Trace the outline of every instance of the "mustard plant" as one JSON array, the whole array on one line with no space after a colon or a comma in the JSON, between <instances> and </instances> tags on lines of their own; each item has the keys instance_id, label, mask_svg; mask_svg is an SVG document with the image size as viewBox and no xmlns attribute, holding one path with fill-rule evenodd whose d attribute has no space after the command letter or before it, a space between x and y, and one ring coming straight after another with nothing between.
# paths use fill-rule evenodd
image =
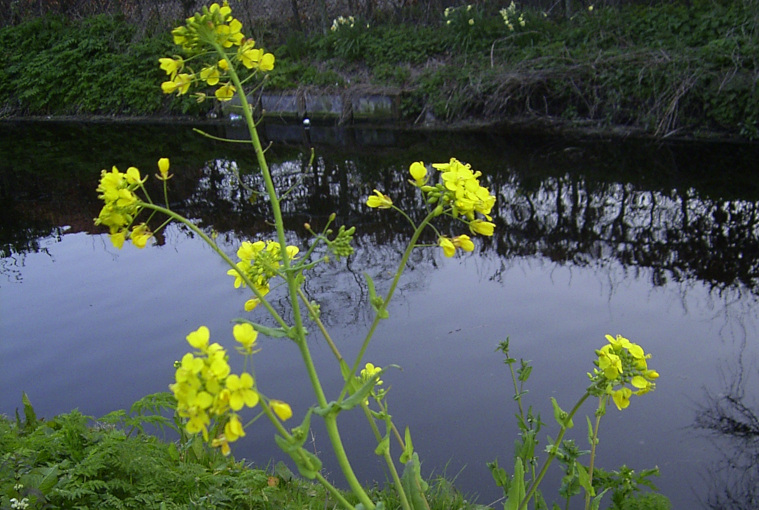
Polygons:
<instances>
[{"instance_id":1,"label":"mustard plant","mask_svg":"<svg viewBox=\"0 0 759 510\"><path fill-rule=\"evenodd\" d=\"M226 254L206 232L170 208L167 184L171 178L169 157L158 160L156 177L163 185L162 201L152 201L144 184L147 180L137 168L103 170L97 190L105 203L95 223L108 227L113 244L120 249L128 240L138 248L145 248L157 233L172 221L183 223L202 239L226 262L233 286L251 291L244 310L257 314L263 309L275 323L272 327L246 318L236 319L232 332L238 353L245 358L242 372L232 373L227 349L212 339L212 332L203 324L185 336L191 350L175 363L174 381L170 385L183 429L229 456L232 443L245 435L245 430L263 416L275 427L277 445L292 458L301 475L321 484L343 508L368 510L385 507L383 502L375 502L356 477L338 427L338 415L353 409L361 409L376 440L375 453L384 459L403 510L430 508L425 497L427 486L420 474L420 460L414 449L409 427L401 432L392 419L382 377L392 366L378 367L363 359L378 324L389 317L388 307L413 250L438 248L446 258L476 249L472 236L493 236L495 227L490 215L497 197L480 182L481 173L455 158L429 165L419 161L410 163L408 183L420 193L427 214L418 224L394 204L392 198L376 188L366 201L367 207L401 214L414 229L385 295L378 293L370 276L365 275L374 316L355 359L346 361L319 316L319 304L308 299L303 289L308 270L332 257L350 257L355 227L342 226L335 233L330 227L335 220L334 213L319 233L306 225L314 240L306 251L287 243L280 201L289 190L276 189L257 130L248 94L262 85L267 72L274 68L276 58L243 34L243 28L227 4L214 4L200 11L171 33L182 54L161 58L158 63L168 78L160 85L164 94L188 95L191 90L198 101L213 99L224 103L236 98L256 155L271 208L276 238L241 242L234 258ZM297 427L284 426L295 414L288 404L269 395L255 375L254 364L259 335L290 339L300 355L316 401L302 416ZM551 455L556 456L563 434L581 403L593 394L603 404L611 397L619 408L626 407L632 393L624 385L631 384L640 393L653 389L654 372L645 372L645 355L638 346L620 338L598 351L597 369L591 376L592 387L570 413L556 414L562 429ZM322 473L322 460L304 447L314 417L322 420L342 474L359 503L353 506ZM339 393L329 399L312 358L307 327L322 335L333 353L343 384ZM289 313L284 315L273 306L268 297L275 287L286 290ZM533 496L545 472L543 468L526 491L522 481L519 500L509 498L523 507ZM442 220L463 225L467 233L446 236L436 225ZM422 234L431 230L435 243L422 242ZM249 421L243 414L250 409L256 413ZM327 255L315 249L319 245L326 247Z\"/></svg>"},{"instance_id":2,"label":"mustard plant","mask_svg":"<svg viewBox=\"0 0 759 510\"><path fill-rule=\"evenodd\" d=\"M620 412L629 406L631 397L647 394L655 389L658 372L648 368L647 360L651 357L637 344L620 335L606 335L607 344L596 350L595 369L588 373L589 385L569 412L563 410L555 398L551 398L554 418L559 427L559 432L555 440L549 438L545 451L548 455L541 466L536 452L539 441L537 436L544 425L539 414L535 415L531 406L524 410L523 398L526 394L525 384L530 376L533 367L522 359L519 368L515 369L516 359L509 356L509 339L501 343L498 349L505 355L514 388L514 398L518 406L517 418L520 434L516 443L514 472L511 477L495 462L488 464L497 484L504 488L506 499L505 510L526 509L532 499L536 508L546 508L546 503L538 488L553 461L558 459L565 465L565 472L559 492L567 501L581 490L585 490L585 509L597 509L604 494L613 486L611 481L594 485L595 463L599 434L600 419L606 414L607 404L613 403ZM580 451L573 440L564 440L566 432L574 426L573 417L590 397L598 399L593 421L587 417L589 451ZM646 483L645 477L658 474L658 470L649 470L636 480L635 486ZM579 456L589 454L588 467L578 461ZM603 485L607 486L600 491L596 490Z\"/></svg>"}]
</instances>

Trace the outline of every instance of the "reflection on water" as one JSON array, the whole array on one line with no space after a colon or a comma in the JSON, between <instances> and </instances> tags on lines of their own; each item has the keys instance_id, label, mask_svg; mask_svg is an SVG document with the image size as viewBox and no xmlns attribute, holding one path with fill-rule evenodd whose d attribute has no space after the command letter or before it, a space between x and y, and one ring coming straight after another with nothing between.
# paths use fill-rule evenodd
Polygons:
<instances>
[{"instance_id":1,"label":"reflection on water","mask_svg":"<svg viewBox=\"0 0 759 510\"><path fill-rule=\"evenodd\" d=\"M394 320L382 324L369 356L377 364L399 363L405 370L390 375L393 414L409 423L428 471L447 469L465 491L480 493L483 504L498 497L484 463L495 458L508 465L515 428L507 375L494 347L509 335L516 355L535 363L530 396L536 409L550 417L549 395L567 405L576 399L604 333L624 333L655 354L651 363L662 375L656 392L605 418L599 462L612 469L622 460L635 469L661 466L660 487L680 509L698 504L754 508L756 499L757 384L757 309L759 249L759 185L753 170L757 147L626 144L526 138L493 134L449 135L387 132L379 136L348 134L315 137L347 141L347 145L317 147L315 160L296 143L271 145L268 154L279 190L289 190L283 206L293 243L309 245L303 222L319 230L333 211L341 222L357 226L356 252L350 259L319 266L306 281L305 293L321 303L322 316L346 356L354 355L371 314L363 272L385 288L399 261L410 229L404 219L388 211L369 211L362 203L374 187L391 195L400 208L422 214L419 198L405 180L410 161L441 162L454 155L484 172L487 185L498 194L495 238L480 240L478 253L452 260L441 259L436 249L416 250L391 311ZM271 222L255 160L247 150L202 139L187 126L110 126L14 124L0 126L0 147L9 157L0 162L0 196L4 203L0 234L0 358L14 361L0 376L0 412L12 413L24 390L43 415L79 409L97 416L167 387L171 362L182 354L184 334L205 323L222 343L229 334L229 320L241 314L245 295L235 290L213 252L179 226L168 227L152 249L115 251L91 223L100 209L94 191L101 167L136 165L148 175L162 155L171 157L173 206L218 236L218 243L231 255L241 240L270 236ZM268 393L289 401L301 412L310 404L293 350L281 341L265 343L256 373ZM260 464L282 456L270 445L271 430L253 430L237 452ZM367 479L385 479L380 467L371 460L359 469ZM328 348L314 337L317 364L329 364ZM347 438L349 448L365 448L370 438L358 432ZM328 449L317 428L314 449ZM721 435L736 444L734 451L723 446ZM326 381L329 390L339 390L339 380ZM222 135L222 126L204 127ZM443 226L455 235L459 226ZM346 431L355 428L347 415Z\"/></svg>"}]
</instances>

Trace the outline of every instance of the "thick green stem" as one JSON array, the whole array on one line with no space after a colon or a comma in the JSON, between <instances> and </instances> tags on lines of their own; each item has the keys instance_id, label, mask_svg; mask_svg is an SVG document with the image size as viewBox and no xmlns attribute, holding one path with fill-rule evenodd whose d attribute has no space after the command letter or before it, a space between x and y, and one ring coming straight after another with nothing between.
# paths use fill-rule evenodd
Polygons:
<instances>
[{"instance_id":1,"label":"thick green stem","mask_svg":"<svg viewBox=\"0 0 759 510\"><path fill-rule=\"evenodd\" d=\"M528 501L532 498L545 475L550 465L554 459L562 441L567 429L567 426L562 426L550 452L539 473L537 478L533 481L525 496L518 506L518 510L526 508ZM567 423L570 421L582 405L590 395L587 391L578 401L569 413L565 421Z\"/></svg>"}]
</instances>

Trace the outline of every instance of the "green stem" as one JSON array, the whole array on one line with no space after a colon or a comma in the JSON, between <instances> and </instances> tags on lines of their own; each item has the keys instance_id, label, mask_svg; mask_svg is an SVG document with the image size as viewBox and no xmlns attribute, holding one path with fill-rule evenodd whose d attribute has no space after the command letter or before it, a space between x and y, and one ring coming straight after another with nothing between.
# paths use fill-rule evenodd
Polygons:
<instances>
[{"instance_id":1,"label":"green stem","mask_svg":"<svg viewBox=\"0 0 759 510\"><path fill-rule=\"evenodd\" d=\"M264 297L250 279L243 272L239 271L234 261L220 249L216 243L204 232L192 222L184 217L167 208L150 203L143 203L142 207L162 213L180 222L189 228L209 245L232 269L237 270L239 275L245 283L253 292L262 304L281 327L289 330L289 326Z\"/></svg>"},{"instance_id":2,"label":"green stem","mask_svg":"<svg viewBox=\"0 0 759 510\"><path fill-rule=\"evenodd\" d=\"M387 294L384 299L382 309L385 310L390 302L411 254L422 232L432 219L437 216L433 211L427 215L416 229L410 240L399 265ZM378 310L352 367L351 374L355 374L361 362L380 320L380 310ZM343 389L340 396L340 401L344 397L348 389L347 384Z\"/></svg>"},{"instance_id":3,"label":"green stem","mask_svg":"<svg viewBox=\"0 0 759 510\"><path fill-rule=\"evenodd\" d=\"M596 412L596 419L591 440L592 441L588 473L589 477L589 484L592 489L594 470L594 464L598 439L598 432L600 424L600 420L603 414L604 413L600 412L603 405L603 400L607 396L601 396L599 399L599 406ZM585 510L587 510L590 506L591 492L586 490L585 505Z\"/></svg>"},{"instance_id":4,"label":"green stem","mask_svg":"<svg viewBox=\"0 0 759 510\"><path fill-rule=\"evenodd\" d=\"M404 510L412 510L398 474L397 470L388 449L387 451L383 453L383 457L391 473L395 487L401 501L402 506ZM362 408L373 432L379 445L383 438L368 407L366 404L362 404Z\"/></svg>"},{"instance_id":5,"label":"green stem","mask_svg":"<svg viewBox=\"0 0 759 510\"><path fill-rule=\"evenodd\" d=\"M532 498L545 475L550 465L554 459L565 434L567 429L567 426L562 426L550 452L539 473L537 478L533 481L525 496L518 506L518 510L526 508L528 501ZM587 399L591 395L587 391L578 401L567 416L565 423L568 423Z\"/></svg>"},{"instance_id":6,"label":"green stem","mask_svg":"<svg viewBox=\"0 0 759 510\"><path fill-rule=\"evenodd\" d=\"M327 400L307 345L298 298L298 285L285 249L286 245L285 230L279 201L273 181L255 125L251 108L233 64L229 60L223 48L216 43L213 44L219 55L227 61L229 74L236 90L251 138L251 142L256 153L258 163L264 178L265 187L270 199L279 243L281 247L283 271L288 287L288 292L293 315L295 339L298 346L319 405L322 409L327 407ZM327 431L339 464L351 489L368 510L373 510L375 506L361 485L352 469L340 437L335 416L329 415L324 418Z\"/></svg>"}]
</instances>

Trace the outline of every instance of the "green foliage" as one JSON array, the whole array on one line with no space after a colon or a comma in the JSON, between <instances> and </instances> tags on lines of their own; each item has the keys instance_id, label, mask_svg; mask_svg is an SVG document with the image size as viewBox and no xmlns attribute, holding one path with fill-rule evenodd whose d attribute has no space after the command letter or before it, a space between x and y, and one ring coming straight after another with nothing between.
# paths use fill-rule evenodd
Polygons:
<instances>
[{"instance_id":1,"label":"green foliage","mask_svg":"<svg viewBox=\"0 0 759 510\"><path fill-rule=\"evenodd\" d=\"M170 51L171 41L169 36L138 38L134 27L118 16L98 15L78 21L73 21L54 16L32 20L17 26L0 29L0 43L5 50L1 62L6 72L0 75L0 101L19 113L34 114L106 114L139 115L157 113L168 103L158 86L163 75L156 64L159 56ZM168 101L175 109L192 111L192 99L183 101Z\"/></svg>"},{"instance_id":2,"label":"green foliage","mask_svg":"<svg viewBox=\"0 0 759 510\"><path fill-rule=\"evenodd\" d=\"M450 9L432 24L399 23L390 16L380 16L368 27L364 20L346 18L325 34L306 35L290 31L277 51L277 64L268 81L268 88L292 89L304 86L339 87L366 82L405 88L402 111L412 120L426 110L441 120L457 120L468 117L515 118L541 118L573 125L622 126L660 135L712 131L752 138L759 137L759 93L756 78L759 55L759 11L756 1L724 2L696 0L689 2L634 3L580 10L570 19L549 17L518 2L506 16L496 8L506 4L479 3ZM209 107L188 97L163 96L157 84L165 78L157 66L157 58L172 53L170 36L141 34L119 16L102 15L75 21L56 16L32 19L20 25L0 29L0 67L0 101L6 113L39 115L88 114L143 115L173 113L203 115ZM415 11L407 9L404 20Z\"/></svg>"},{"instance_id":3,"label":"green foliage","mask_svg":"<svg viewBox=\"0 0 759 510\"><path fill-rule=\"evenodd\" d=\"M0 508L10 508L12 497L21 502L25 497L30 508L175 509L226 509L255 508L264 510L333 508L334 504L323 488L300 480L282 463L277 464L272 472L250 468L207 447L199 436L191 438L182 436L178 442L163 442L145 432L146 426L167 425L173 429L172 421L161 415L174 406L173 396L167 392L147 396L133 404L129 412L118 410L96 420L77 411L57 416L48 421L38 419L28 398L23 398L23 419L9 420L0 416ZM477 510L485 508L470 503L445 479L440 477L431 481L427 492L432 510L455 508ZM388 508L398 508L400 504L394 491L375 488L371 494L377 501L386 501Z\"/></svg>"}]
</instances>

